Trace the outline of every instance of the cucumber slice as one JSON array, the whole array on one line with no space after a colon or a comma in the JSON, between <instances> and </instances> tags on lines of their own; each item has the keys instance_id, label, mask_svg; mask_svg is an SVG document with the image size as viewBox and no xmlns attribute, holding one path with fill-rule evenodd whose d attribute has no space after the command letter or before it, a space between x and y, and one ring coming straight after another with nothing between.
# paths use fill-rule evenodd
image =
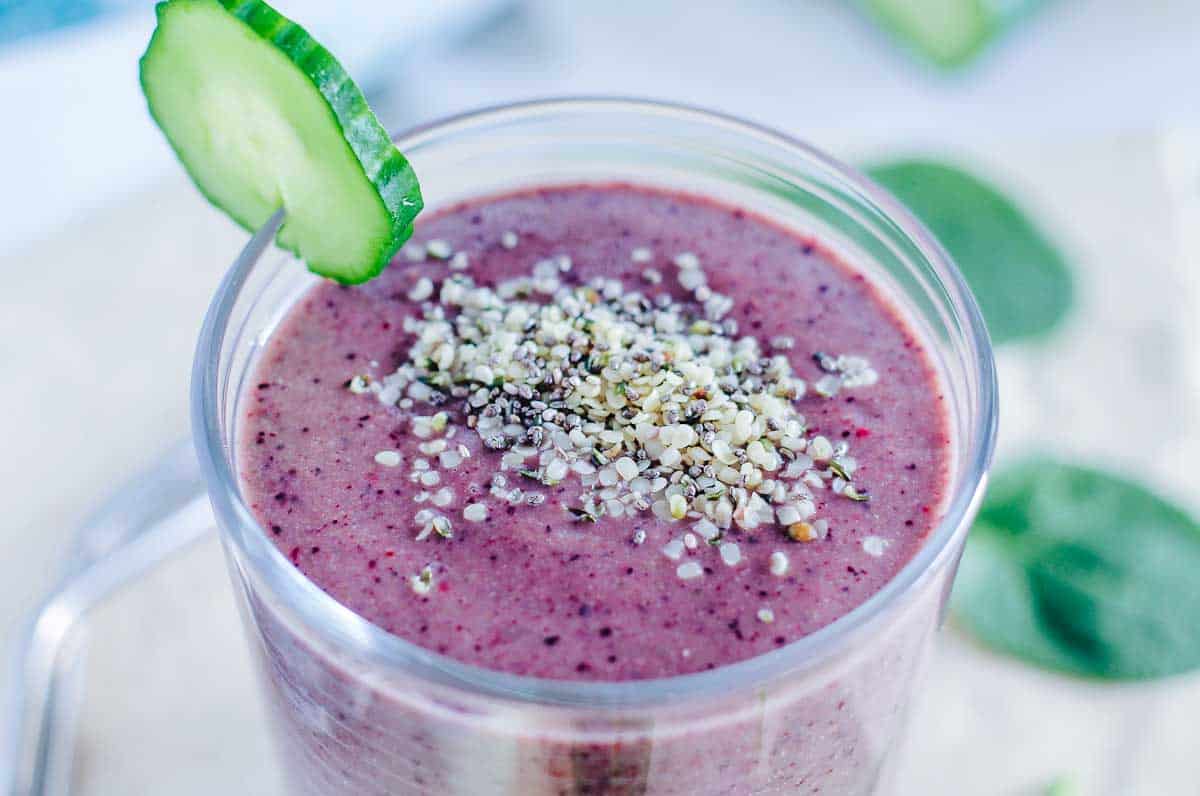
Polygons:
<instances>
[{"instance_id":1,"label":"cucumber slice","mask_svg":"<svg viewBox=\"0 0 1200 796\"><path fill-rule=\"evenodd\" d=\"M303 259L311 270L345 284L362 282L379 274L412 231L412 223L423 204L416 176L368 106L362 94L335 58L302 29L260 0L171 0L156 5L158 24L140 64L140 81L152 115L203 195L247 229L256 230L281 206L287 213L277 242Z\"/></svg>"},{"instance_id":2,"label":"cucumber slice","mask_svg":"<svg viewBox=\"0 0 1200 796\"><path fill-rule=\"evenodd\" d=\"M961 66L974 59L1001 33L1022 16L1041 4L1042 0L864 0L866 8L891 32L921 54L941 67L950 68Z\"/></svg>"}]
</instances>

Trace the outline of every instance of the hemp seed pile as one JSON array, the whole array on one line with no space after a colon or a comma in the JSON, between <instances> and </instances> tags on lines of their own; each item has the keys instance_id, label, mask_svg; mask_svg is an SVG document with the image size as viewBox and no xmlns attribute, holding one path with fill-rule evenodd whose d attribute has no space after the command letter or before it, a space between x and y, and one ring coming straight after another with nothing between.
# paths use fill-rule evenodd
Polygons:
<instances>
[{"instance_id":1,"label":"hemp seed pile","mask_svg":"<svg viewBox=\"0 0 1200 796\"><path fill-rule=\"evenodd\" d=\"M413 284L407 298L420 305L420 316L407 319L404 330L415 337L406 362L381 380L362 375L350 379L348 389L406 409L424 403L434 411L413 417L412 432L424 440L409 478L422 488L439 486L439 469L454 469L470 454L444 407L459 407L464 424L497 458L490 494L509 503L536 506L547 501L542 489L576 478L582 490L578 502L562 506L574 520L588 522L649 512L663 521L691 521L691 530L662 549L675 561L704 541L718 548L726 565L737 565L741 554L726 532L774 528L798 543L824 538L829 524L816 516L815 490L827 490L848 500L868 501L869 492L854 480L856 465L846 442L811 434L795 404L810 387L794 373L786 353L796 346L791 338L758 339L739 335L731 298L711 290L698 256L685 252L674 257L675 277L691 298L680 302L655 289L665 277L650 267L642 272L647 294L602 277L577 286L563 282L572 265L567 255L537 262L529 275L486 288L466 276L467 255L438 240L405 251L410 260L446 260L447 272L438 285L426 275ZM822 375L810 388L824 398L876 383L878 375L862 357L812 352ZM418 539L453 536L453 520L435 509L451 505L455 496L446 489L416 492L414 500L433 504L417 513ZM462 510L464 521L486 520L487 505L475 501ZM789 569L786 554L775 552L769 565L772 573L781 576ZM680 578L699 577L703 569L691 560L679 566ZM395 451L380 451L375 460L386 467L401 463ZM649 250L635 249L633 262L649 263ZM516 235L507 232L501 244L508 250L517 247Z\"/></svg>"}]
</instances>

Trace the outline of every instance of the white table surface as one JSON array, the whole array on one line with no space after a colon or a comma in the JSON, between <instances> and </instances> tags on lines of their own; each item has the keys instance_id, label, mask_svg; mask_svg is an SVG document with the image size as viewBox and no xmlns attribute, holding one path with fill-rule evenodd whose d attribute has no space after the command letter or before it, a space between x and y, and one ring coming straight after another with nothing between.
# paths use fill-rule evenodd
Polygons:
<instances>
[{"instance_id":1,"label":"white table surface","mask_svg":"<svg viewBox=\"0 0 1200 796\"><path fill-rule=\"evenodd\" d=\"M1015 191L1070 254L1081 282L1079 307L1060 335L1047 345L1001 352L1003 452L1009 456L1035 443L1136 473L1182 495L1199 511L1200 398L1200 144L1192 63L1200 13L1194 4L1159 0L1138 7L1157 12L1123 17L1116 2L1065 3L1036 23L1053 44L1077 56L1064 62L1024 41L994 55L970 84L935 92L892 55L852 46L860 24L833 14L827 3L795 4L755 0L715 38L706 34L721 15L702 3L684 18L659 3L570 6L538 2L503 35L493 32L454 56L439 56L421 79L390 95L385 115L396 121L519 96L580 91L648 93L722 107L785 127L851 160L917 142L945 144ZM53 580L61 547L91 506L186 432L186 383L195 336L210 293L245 237L204 203L170 168L129 166L137 179L122 184L119 166L85 168L85 187L113 189L51 215L22 213L22 181L35 180L38 157L6 146L3 217L29 226L0 240L0 371L7 375L0 396L0 502L7 514L0 528L0 628L8 628ZM82 794L277 793L229 586L216 546L208 542L112 602L94 623L88 668L88 689L75 782ZM1062 774L1075 776L1084 795L1197 793L1200 776L1195 717L1200 711L1200 677L1136 686L1099 686L1045 674L979 650L954 632L946 632L917 706L905 750L900 793L1030 794ZM841 63L859 88L885 79L889 90L866 96L819 90L830 63ZM735 40L751 60L737 68L721 53ZM164 164L158 139L145 133L146 159ZM1136 57L1111 57L1122 31ZM39 138L37 131L14 125L25 143ZM1045 120L1008 110L1044 109Z\"/></svg>"}]
</instances>

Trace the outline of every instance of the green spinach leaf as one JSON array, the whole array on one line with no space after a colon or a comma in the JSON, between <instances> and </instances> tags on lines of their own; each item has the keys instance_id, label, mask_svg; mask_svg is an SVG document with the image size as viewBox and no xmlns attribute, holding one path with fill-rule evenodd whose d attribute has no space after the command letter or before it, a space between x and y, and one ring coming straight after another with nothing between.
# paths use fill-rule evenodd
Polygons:
<instances>
[{"instance_id":1,"label":"green spinach leaf","mask_svg":"<svg viewBox=\"0 0 1200 796\"><path fill-rule=\"evenodd\" d=\"M1118 679L1142 679L1171 675L1200 666L1200 526L1188 514L1137 484L1094 470L1038 458L1009 469L995 478L970 538L951 601L956 619L987 645L1040 665L1079 675Z\"/></svg>"},{"instance_id":2,"label":"green spinach leaf","mask_svg":"<svg viewBox=\"0 0 1200 796\"><path fill-rule=\"evenodd\" d=\"M978 300L994 342L998 343L1045 334L1057 324L1071 305L1073 293L1071 274L1062 255L1012 201L978 178L952 166L927 160L903 160L870 166L866 172L895 195L925 223L953 257Z\"/></svg>"}]
</instances>

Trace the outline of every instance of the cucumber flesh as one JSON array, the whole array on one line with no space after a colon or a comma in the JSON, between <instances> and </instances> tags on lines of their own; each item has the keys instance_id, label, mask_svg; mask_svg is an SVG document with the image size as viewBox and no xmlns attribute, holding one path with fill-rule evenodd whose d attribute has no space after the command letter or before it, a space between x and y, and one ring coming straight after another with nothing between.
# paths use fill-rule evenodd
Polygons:
<instances>
[{"instance_id":1,"label":"cucumber flesh","mask_svg":"<svg viewBox=\"0 0 1200 796\"><path fill-rule=\"evenodd\" d=\"M140 64L141 82L151 113L197 186L215 204L248 230L258 229L280 206L286 218L277 238L280 245L301 257L312 271L343 283L359 283L378 275L411 233L413 220L423 205L415 174L368 106L362 94L335 58L301 28L259 0L170 0L157 5L158 24Z\"/></svg>"}]
</instances>

